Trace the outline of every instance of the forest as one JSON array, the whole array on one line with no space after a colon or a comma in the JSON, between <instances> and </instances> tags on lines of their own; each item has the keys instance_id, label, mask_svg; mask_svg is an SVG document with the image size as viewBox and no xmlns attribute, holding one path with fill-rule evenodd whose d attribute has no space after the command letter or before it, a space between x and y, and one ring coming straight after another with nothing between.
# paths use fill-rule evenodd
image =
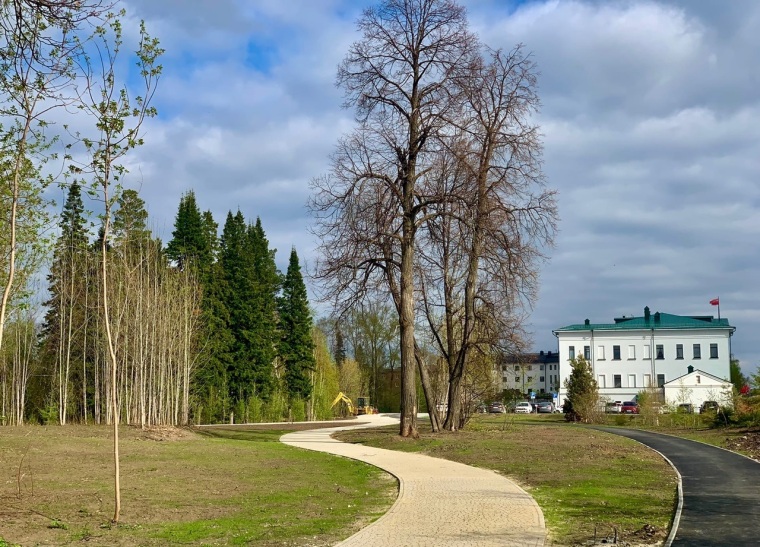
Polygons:
<instances>
[{"instance_id":1,"label":"forest","mask_svg":"<svg viewBox=\"0 0 760 547\"><path fill-rule=\"evenodd\" d=\"M261 220L230 210L222 224L200 209L193 189L181 196L172 234L165 246L151 231L146 207L128 175L134 151L145 144L145 121L159 115L152 102L162 75L160 42L142 24L128 32L138 38L135 51L122 52L125 14L102 0L13 0L1 8L3 66L0 75L1 130L0 243L0 376L2 423L122 423L143 425L330 418L332 401L340 390L352 397L367 396L382 410L401 411L400 435L417 436L417 412L428 410L433 431L463 428L477 403L496 397L499 361L530 344L524 323L538 292L539 269L553 243L557 219L556 193L545 186L541 133L533 118L538 111L537 66L522 44L508 51L490 49L470 30L465 9L451 0L386 1L365 10L357 23L358 36L338 68L337 83L354 115L354 126L337 142L326 173L312 178L308 206L318 242L310 275L312 294L319 298L323 317L315 321L296 249L291 249L286 273L279 272ZM48 121L58 109L78 119L63 132L50 135ZM60 215L53 215L48 190L57 185L67 194ZM123 58L138 67L129 72Z\"/></svg>"}]
</instances>

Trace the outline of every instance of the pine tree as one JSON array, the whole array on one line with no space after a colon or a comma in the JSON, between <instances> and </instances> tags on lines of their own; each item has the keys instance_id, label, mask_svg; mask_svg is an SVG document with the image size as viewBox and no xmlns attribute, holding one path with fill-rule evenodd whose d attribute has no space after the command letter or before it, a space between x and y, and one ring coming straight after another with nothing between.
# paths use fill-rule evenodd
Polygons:
<instances>
[{"instance_id":1,"label":"pine tree","mask_svg":"<svg viewBox=\"0 0 760 547\"><path fill-rule=\"evenodd\" d=\"M294 247L291 252L288 269L282 287L282 294L279 300L279 313L281 337L279 346L280 354L285 370L284 378L287 391L290 398L296 398L307 399L312 393L312 384L308 373L315 369L314 346L312 335L313 324L305 285L302 277L297 254Z\"/></svg>"},{"instance_id":2,"label":"pine tree","mask_svg":"<svg viewBox=\"0 0 760 547\"><path fill-rule=\"evenodd\" d=\"M345 342L341 328L340 322L336 320L335 325L335 361L337 366L340 367L346 358Z\"/></svg>"},{"instance_id":3,"label":"pine tree","mask_svg":"<svg viewBox=\"0 0 760 547\"><path fill-rule=\"evenodd\" d=\"M50 381L46 388L50 390L58 404L58 420L65 425L69 411L78 406L79 398L72 397L71 389L75 386L86 386L85 372L72 364L81 362L85 351L82 326L89 320L84 295L89 287L82 281L88 278L84 272L88 266L88 236L80 186L75 183L70 186L59 224L60 234L55 246L53 260L48 277L50 298L45 304L48 308L43 322L42 336L45 358L50 364ZM87 414L86 391L77 413L81 418Z\"/></svg>"},{"instance_id":4,"label":"pine tree","mask_svg":"<svg viewBox=\"0 0 760 547\"><path fill-rule=\"evenodd\" d=\"M184 270L189 262L197 262L207 268L212 261L212 245L210 227L213 226L214 240L216 235L216 226L211 217L209 226L209 218L202 216L196 202L194 191L191 190L182 196L174 225L175 229L172 233L172 239L167 246L167 257L176 262L179 269Z\"/></svg>"},{"instance_id":5,"label":"pine tree","mask_svg":"<svg viewBox=\"0 0 760 547\"><path fill-rule=\"evenodd\" d=\"M234 340L229 375L230 394L235 401L244 401L253 395L267 398L271 391L273 378L273 363L276 356L276 295L279 288L279 277L274 260L274 251L270 250L259 219L255 226L246 226L243 214L239 211L235 216L228 212L220 244L221 295L229 314L229 327Z\"/></svg>"}]
</instances>

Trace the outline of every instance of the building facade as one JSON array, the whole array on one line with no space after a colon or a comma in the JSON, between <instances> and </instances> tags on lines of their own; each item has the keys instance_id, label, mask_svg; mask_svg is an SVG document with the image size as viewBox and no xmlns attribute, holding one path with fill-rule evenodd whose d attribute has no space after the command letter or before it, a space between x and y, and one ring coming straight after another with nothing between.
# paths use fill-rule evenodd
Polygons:
<instances>
[{"instance_id":1,"label":"building facade","mask_svg":"<svg viewBox=\"0 0 760 547\"><path fill-rule=\"evenodd\" d=\"M559 387L560 381L559 355L555 352L550 351L546 352L542 351L538 353L529 353L507 356L501 364L501 380L502 390L518 390L521 394L536 393L556 393Z\"/></svg>"},{"instance_id":2,"label":"building facade","mask_svg":"<svg viewBox=\"0 0 760 547\"><path fill-rule=\"evenodd\" d=\"M587 319L583 324L570 325L553 331L558 340L558 348L560 369L559 404L563 403L565 391L564 383L571 373L569 361L577 356L583 356L590 362L601 396L612 401L632 401L643 388L656 387L663 396L665 385L697 369L712 378L726 381L730 379L730 341L735 329L725 318L717 319L711 316L682 316L657 312L652 315L646 306L643 316L614 318L614 323L594 324Z\"/></svg>"}]
</instances>

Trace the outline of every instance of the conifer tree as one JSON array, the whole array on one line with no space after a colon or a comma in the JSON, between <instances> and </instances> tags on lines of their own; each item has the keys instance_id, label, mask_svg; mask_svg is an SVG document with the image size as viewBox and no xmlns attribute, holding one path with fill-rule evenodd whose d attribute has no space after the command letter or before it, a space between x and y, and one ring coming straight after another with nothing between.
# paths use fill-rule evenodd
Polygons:
<instances>
[{"instance_id":1,"label":"conifer tree","mask_svg":"<svg viewBox=\"0 0 760 547\"><path fill-rule=\"evenodd\" d=\"M210 239L208 220L202 216L196 202L195 193L191 190L182 196L174 225L175 229L172 233L172 239L167 246L167 257L176 262L179 269L184 270L189 262L197 262L201 271L207 269L212 261L211 250L212 243ZM215 239L216 226L212 218L210 223L213 227Z\"/></svg>"},{"instance_id":2,"label":"conifer tree","mask_svg":"<svg viewBox=\"0 0 760 547\"><path fill-rule=\"evenodd\" d=\"M277 307L276 296L279 289L279 277L274 260L274 250L270 250L259 219L254 226L246 225L242 212L238 211L236 215L228 213L220 244L220 269L222 286L220 291L229 315L230 331L234 339L229 375L230 394L235 401L245 401L252 396L267 398L271 391L273 376L273 363L276 356L277 337L276 322Z\"/></svg>"},{"instance_id":3,"label":"conifer tree","mask_svg":"<svg viewBox=\"0 0 760 547\"><path fill-rule=\"evenodd\" d=\"M290 399L296 398L307 399L312 393L312 384L308 373L315 368L314 345L312 334L313 324L305 285L302 277L297 254L294 247L290 255L289 265L282 287L282 294L279 300L279 314L281 335L280 344L280 356L283 362L285 370L285 385Z\"/></svg>"}]
</instances>

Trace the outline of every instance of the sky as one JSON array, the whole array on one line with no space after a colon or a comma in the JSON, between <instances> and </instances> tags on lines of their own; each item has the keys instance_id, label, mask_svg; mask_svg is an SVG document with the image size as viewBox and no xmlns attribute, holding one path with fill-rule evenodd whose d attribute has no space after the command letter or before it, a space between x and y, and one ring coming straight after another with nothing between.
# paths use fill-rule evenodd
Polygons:
<instances>
[{"instance_id":1,"label":"sky","mask_svg":"<svg viewBox=\"0 0 760 547\"><path fill-rule=\"evenodd\" d=\"M541 291L529 318L534 350L557 350L552 330L589 319L594 323L610 322L621 315L643 315L643 308L681 315L710 315L718 312L708 301L720 297L720 313L734 326L733 353L747 373L760 364L760 294L758 290L760 215L760 3L753 0L567 1L463 0L472 29L487 46L509 50L521 42L538 63L541 110L536 119L544 136L544 169L548 187L558 190L559 234L541 270ZM357 38L356 21L370 0L123 0L134 29L141 18L165 48L164 71L154 100L160 114L146 124L145 145L132 154L126 186L140 189L158 235L168 242L181 195L192 189L202 210L210 209L221 226L228 211L240 209L249 220L260 217L283 272L292 245L306 264L313 263L317 243L308 229L312 221L306 208L310 180L328 171L329 157L338 139L353 127L353 112L341 108L342 94L335 86L336 67Z\"/></svg>"}]
</instances>

